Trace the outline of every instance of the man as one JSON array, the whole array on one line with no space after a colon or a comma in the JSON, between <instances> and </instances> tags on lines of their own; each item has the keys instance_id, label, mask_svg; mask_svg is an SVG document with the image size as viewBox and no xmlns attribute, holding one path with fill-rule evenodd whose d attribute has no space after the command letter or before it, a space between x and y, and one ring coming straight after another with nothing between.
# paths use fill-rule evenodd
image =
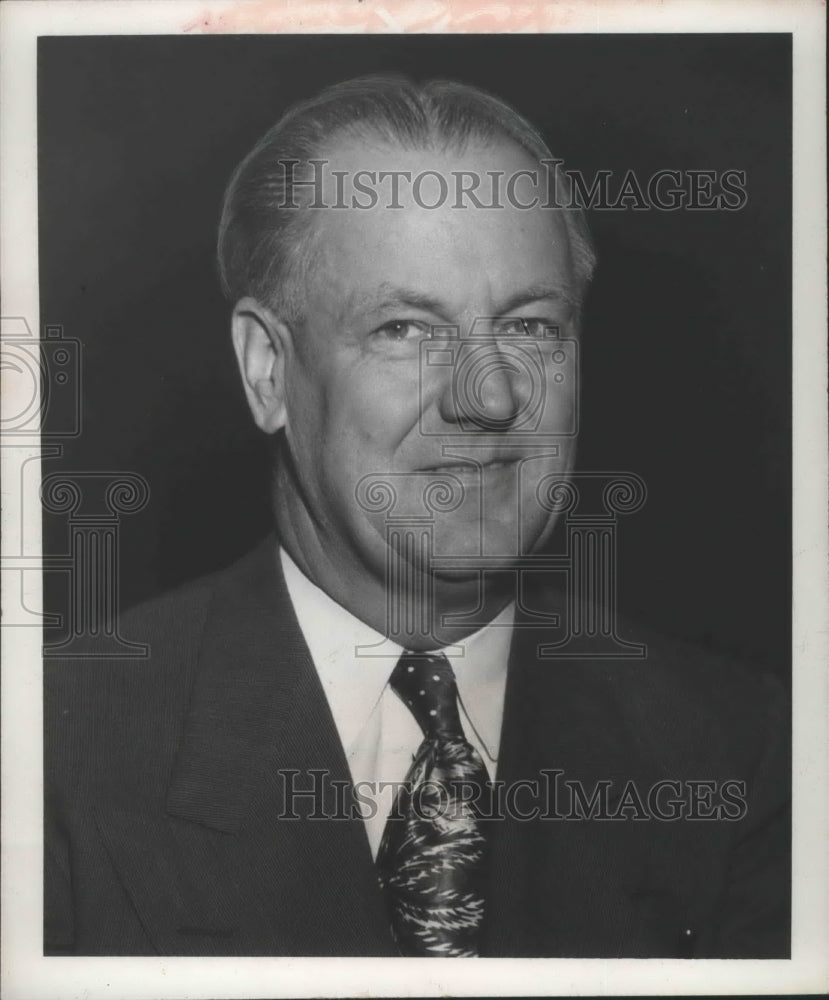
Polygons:
<instances>
[{"instance_id":1,"label":"man","mask_svg":"<svg viewBox=\"0 0 829 1000\"><path fill-rule=\"evenodd\" d=\"M610 625L592 602L573 602L574 592L591 592L585 565L570 565L567 598L550 588L544 547L572 494L581 306L594 261L586 226L549 151L533 128L504 104L470 87L444 82L416 85L394 77L357 80L334 87L286 114L236 169L226 193L219 235L219 262L244 389L255 421L273 440L274 535L234 566L132 611L123 631L150 646L147 661L60 663L47 667L47 796L45 949L54 954L782 957L788 953L787 757L785 712L771 683L714 656ZM608 635L620 653L648 651L642 658L607 658ZM585 616L597 627L573 628Z\"/></svg>"}]
</instances>

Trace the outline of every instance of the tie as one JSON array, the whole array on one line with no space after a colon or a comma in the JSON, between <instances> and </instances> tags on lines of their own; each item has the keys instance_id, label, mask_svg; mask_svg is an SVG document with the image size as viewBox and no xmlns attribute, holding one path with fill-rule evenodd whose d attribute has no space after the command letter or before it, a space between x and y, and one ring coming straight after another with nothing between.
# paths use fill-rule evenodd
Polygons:
<instances>
[{"instance_id":1,"label":"tie","mask_svg":"<svg viewBox=\"0 0 829 1000\"><path fill-rule=\"evenodd\" d=\"M404 653L391 675L390 685L413 713L424 735L386 825L377 860L380 880L390 907L393 933L403 956L475 957L478 953L477 940L484 908L483 886L485 850L480 797L488 788L488 775L479 754L464 738L459 717L455 677L447 658L443 654Z\"/></svg>"}]
</instances>

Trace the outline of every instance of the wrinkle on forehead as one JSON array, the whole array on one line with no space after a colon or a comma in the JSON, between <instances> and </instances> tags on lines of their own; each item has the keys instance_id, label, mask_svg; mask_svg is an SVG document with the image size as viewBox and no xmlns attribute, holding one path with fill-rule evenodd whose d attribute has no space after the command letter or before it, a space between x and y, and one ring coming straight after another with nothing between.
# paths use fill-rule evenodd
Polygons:
<instances>
[{"instance_id":1,"label":"wrinkle on forehead","mask_svg":"<svg viewBox=\"0 0 829 1000\"><path fill-rule=\"evenodd\" d=\"M411 185L401 184L400 197L403 208L391 209L383 203L390 190L379 184L380 203L373 209L354 208L305 210L309 220L309 263L305 295L329 298L336 287L336 312L341 318L379 305L384 286L397 285L412 289L424 297L446 295L448 280L454 311L483 308L517 290L516 259L521 258L522 285L546 283L558 285L563 299L578 308L568 233L561 209L476 208L473 204L463 209L452 207L452 198L436 210L415 204L411 195ZM437 170L447 176L452 171L475 169L523 170L534 167L528 155L511 141L498 147L475 149L450 157L421 149L410 150L384 145L375 150L341 147L325 170L330 180L332 170L364 170L369 159L376 175L383 170ZM334 204L335 190L326 193L326 204Z\"/></svg>"}]
</instances>

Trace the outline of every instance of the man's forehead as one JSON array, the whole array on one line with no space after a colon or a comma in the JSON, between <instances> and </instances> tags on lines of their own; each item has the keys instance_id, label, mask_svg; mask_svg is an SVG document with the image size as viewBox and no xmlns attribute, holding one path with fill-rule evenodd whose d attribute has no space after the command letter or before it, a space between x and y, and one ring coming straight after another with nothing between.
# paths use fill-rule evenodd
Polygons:
<instances>
[{"instance_id":1,"label":"man's forehead","mask_svg":"<svg viewBox=\"0 0 829 1000\"><path fill-rule=\"evenodd\" d=\"M388 268L388 254L380 260L369 257L337 267L335 256L326 254L310 292L317 309L344 324L402 316L432 316L434 322L470 324L476 317L515 316L525 314L528 309L567 321L579 310L578 297L571 282L569 268L541 267L534 270L522 267L520 258L507 263L476 269L431 267ZM417 258L413 256L410 263L417 264Z\"/></svg>"},{"instance_id":2,"label":"man's forehead","mask_svg":"<svg viewBox=\"0 0 829 1000\"><path fill-rule=\"evenodd\" d=\"M318 207L332 207L340 213L355 207L359 213L388 208L393 212L409 207L429 212L492 213L519 212L526 217L532 205L541 208L545 217L559 214L554 178L547 166L508 136L494 135L485 140L472 137L462 143L443 143L408 145L369 132L365 138L340 137L324 148L313 160L314 195ZM311 198L311 186L305 181L306 197Z\"/></svg>"},{"instance_id":3,"label":"man's forehead","mask_svg":"<svg viewBox=\"0 0 829 1000\"><path fill-rule=\"evenodd\" d=\"M565 212L551 198L546 169L512 141L505 139L484 145L469 144L463 149L412 149L387 144L359 147L352 143L321 156L322 165L318 167L317 207L312 210L315 225L329 236L361 230L367 238L381 238L388 243L416 237L425 251L449 239L507 239L517 251L530 240L566 240Z\"/></svg>"},{"instance_id":4,"label":"man's forehead","mask_svg":"<svg viewBox=\"0 0 829 1000\"><path fill-rule=\"evenodd\" d=\"M508 178L520 170L539 176L539 164L513 141L502 138L486 144L469 143L462 149L407 148L376 138L359 145L353 140L325 151L325 187L322 207L312 211L318 289L339 296L342 304L363 310L397 303L429 308L429 300L455 303L457 309L505 302L526 288L545 286L563 301L573 301L573 291L568 238L561 208L524 207L533 190L540 203L545 195L541 179L524 178L524 187L513 186L512 193L521 205L503 200ZM478 201L465 196L472 175L487 183L489 170L499 173L501 203L493 205L482 188ZM449 179L449 183L440 183L433 174ZM391 173L405 174L392 182Z\"/></svg>"}]
</instances>

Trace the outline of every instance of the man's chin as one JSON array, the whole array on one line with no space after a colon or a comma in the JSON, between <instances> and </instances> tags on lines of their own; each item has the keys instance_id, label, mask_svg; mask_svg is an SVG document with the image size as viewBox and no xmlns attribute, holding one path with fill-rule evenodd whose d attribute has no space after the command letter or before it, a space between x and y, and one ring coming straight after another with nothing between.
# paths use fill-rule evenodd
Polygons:
<instances>
[{"instance_id":1,"label":"man's chin","mask_svg":"<svg viewBox=\"0 0 829 1000\"><path fill-rule=\"evenodd\" d=\"M478 582L482 571L491 573L501 569L509 571L518 563L521 557L536 548L544 525L527 525L523 533L512 520L464 521L450 514L433 522L401 525L397 531L383 524L384 539L377 524L373 525L376 532L370 539L371 562L376 572L388 579L386 585L391 586L393 578L401 581L411 574L418 576L431 575L436 582L458 586Z\"/></svg>"},{"instance_id":2,"label":"man's chin","mask_svg":"<svg viewBox=\"0 0 829 1000\"><path fill-rule=\"evenodd\" d=\"M447 584L456 585L461 585L474 582L478 580L480 575L480 570L471 566L460 566L457 568L447 568L441 567L433 569L432 575L436 581Z\"/></svg>"},{"instance_id":3,"label":"man's chin","mask_svg":"<svg viewBox=\"0 0 829 1000\"><path fill-rule=\"evenodd\" d=\"M478 569L483 561L490 565L485 568L495 568L501 564L509 565L533 547L538 538L542 526L524 526L523 530L513 518L499 520L494 518L468 525L435 525L433 550L437 563L436 570L442 571L446 569L462 570L468 562L475 561Z\"/></svg>"}]
</instances>

